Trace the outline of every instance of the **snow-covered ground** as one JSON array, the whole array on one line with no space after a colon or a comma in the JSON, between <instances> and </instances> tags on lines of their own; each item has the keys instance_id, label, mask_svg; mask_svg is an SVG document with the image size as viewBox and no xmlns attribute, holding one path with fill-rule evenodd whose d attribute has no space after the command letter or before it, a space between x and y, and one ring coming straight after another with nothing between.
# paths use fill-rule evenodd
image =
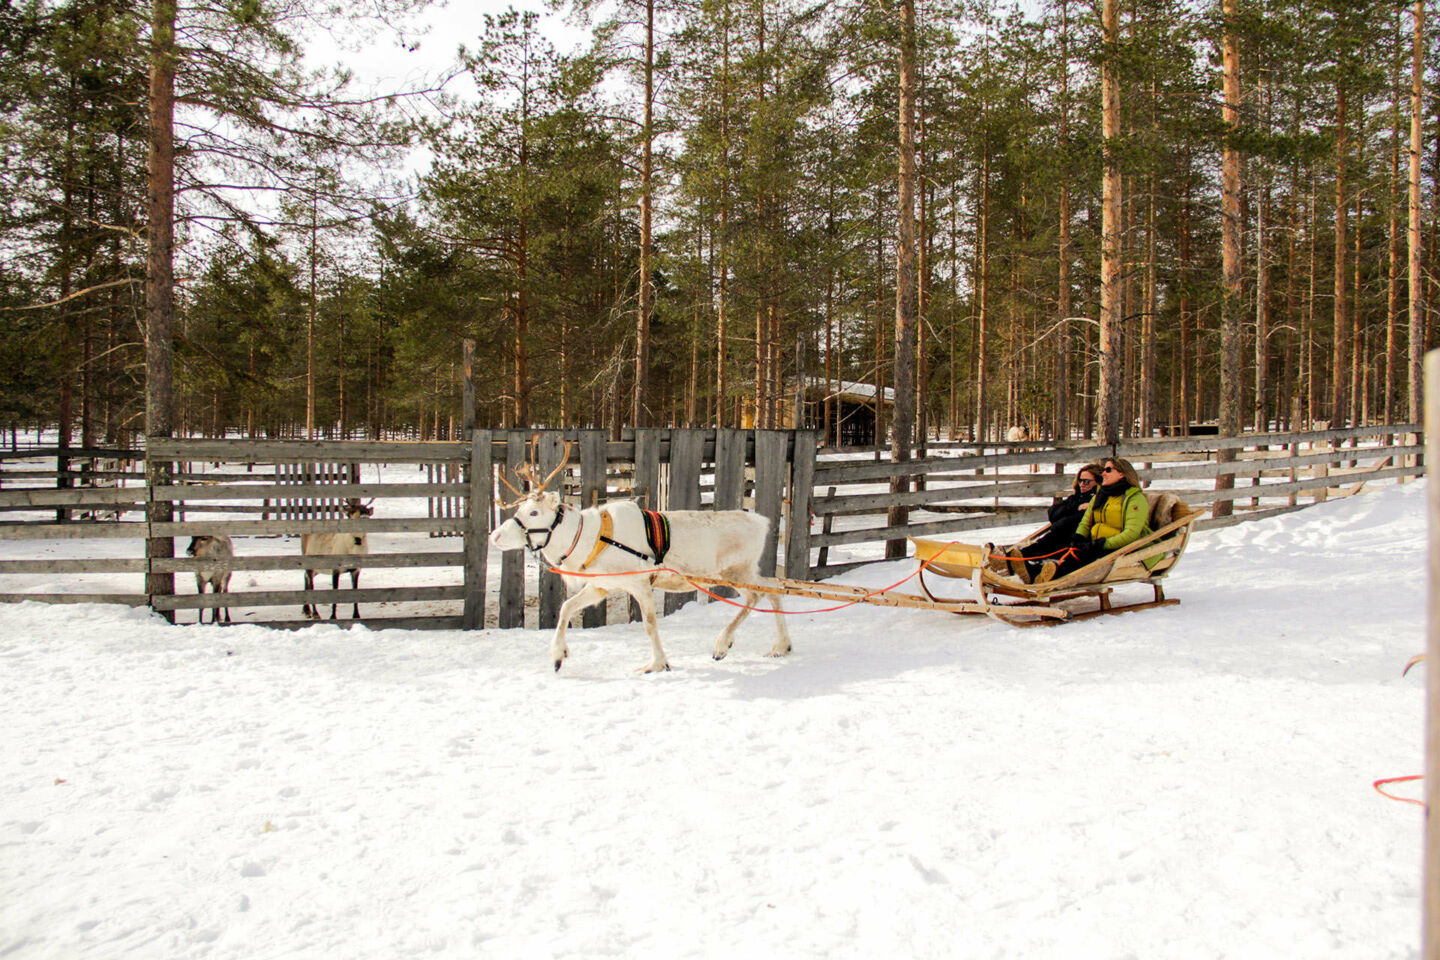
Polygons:
<instances>
[{"instance_id":1,"label":"snow-covered ground","mask_svg":"<svg viewBox=\"0 0 1440 960\"><path fill-rule=\"evenodd\" d=\"M638 624L572 632L565 670L552 672L540 631L378 632L322 625L295 632L169 625L143 611L97 606L0 605L0 958L573 957L1380 958L1418 956L1422 810L1376 795L1371 780L1421 771L1424 677L1399 671L1423 647L1424 483L1413 483L1197 536L1168 588L1183 604L1049 629L1019 630L982 619L870 606L790 618L795 654L770 661L771 618L752 616L726 662L708 656L728 607L694 605L661 622L673 673L639 676L649 652ZM901 578L908 563L874 564L844 579L877 587ZM795 598L795 611L827 605Z\"/></svg>"}]
</instances>

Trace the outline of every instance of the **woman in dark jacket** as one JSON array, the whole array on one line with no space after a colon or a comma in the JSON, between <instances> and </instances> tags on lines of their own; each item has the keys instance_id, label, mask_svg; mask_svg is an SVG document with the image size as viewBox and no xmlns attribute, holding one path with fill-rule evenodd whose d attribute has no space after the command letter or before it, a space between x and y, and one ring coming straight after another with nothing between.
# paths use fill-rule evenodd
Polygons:
<instances>
[{"instance_id":1,"label":"woman in dark jacket","mask_svg":"<svg viewBox=\"0 0 1440 960\"><path fill-rule=\"evenodd\" d=\"M1111 458L1104 461L1099 488L1084 513L1071 541L1071 548L1061 556L1045 560L1033 579L1034 583L1044 583L1067 574L1113 551L1130 544L1152 532L1149 526L1150 507L1137 473L1129 462L1120 458Z\"/></svg>"},{"instance_id":2,"label":"woman in dark jacket","mask_svg":"<svg viewBox=\"0 0 1440 960\"><path fill-rule=\"evenodd\" d=\"M1069 545L1098 486L1102 467L1098 464L1087 464L1078 471L1074 479L1071 496L1055 499L1049 509L1050 525L1036 541L1021 548L1005 550L1010 571L1026 582L1030 582L1039 571L1044 560L1057 558Z\"/></svg>"}]
</instances>

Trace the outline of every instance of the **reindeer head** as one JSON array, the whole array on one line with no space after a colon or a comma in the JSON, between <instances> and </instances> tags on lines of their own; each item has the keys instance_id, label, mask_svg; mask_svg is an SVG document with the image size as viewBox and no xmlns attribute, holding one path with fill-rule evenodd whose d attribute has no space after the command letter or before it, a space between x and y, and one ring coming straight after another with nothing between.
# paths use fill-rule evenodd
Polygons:
<instances>
[{"instance_id":1,"label":"reindeer head","mask_svg":"<svg viewBox=\"0 0 1440 960\"><path fill-rule=\"evenodd\" d=\"M516 498L508 503L496 499L502 508L514 511L512 516L491 533L490 542L502 550L525 548L542 549L549 541L549 535L559 523L564 511L559 491L547 490L548 485L567 465L574 444L566 440L559 465L542 479L536 458L538 434L532 437L529 462L514 468L516 478L529 489L523 492L507 479L503 469L500 473L500 480Z\"/></svg>"}]
</instances>

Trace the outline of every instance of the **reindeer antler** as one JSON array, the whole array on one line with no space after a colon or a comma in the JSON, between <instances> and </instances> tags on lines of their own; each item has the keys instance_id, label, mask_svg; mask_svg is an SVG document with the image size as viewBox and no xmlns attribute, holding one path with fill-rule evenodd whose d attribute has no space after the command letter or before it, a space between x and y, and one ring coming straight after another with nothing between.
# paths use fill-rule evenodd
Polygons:
<instances>
[{"instance_id":1,"label":"reindeer antler","mask_svg":"<svg viewBox=\"0 0 1440 960\"><path fill-rule=\"evenodd\" d=\"M507 509L516 505L525 498L525 494L510 483L506 477L506 470L502 467L498 472L498 476L501 482L517 498L509 503L502 502L498 496L495 501L503 508ZM523 481L524 477L521 468L517 467L515 470L517 477Z\"/></svg>"},{"instance_id":2,"label":"reindeer antler","mask_svg":"<svg viewBox=\"0 0 1440 960\"><path fill-rule=\"evenodd\" d=\"M575 445L572 441L563 441L563 451L559 463L544 480L539 483L538 490L544 490L548 485L557 475L563 471L568 464L570 455Z\"/></svg>"},{"instance_id":3,"label":"reindeer antler","mask_svg":"<svg viewBox=\"0 0 1440 960\"><path fill-rule=\"evenodd\" d=\"M518 479L530 485L529 495L533 496L544 491L552 480L566 467L575 444L570 441L563 441L564 447L560 463L545 477L541 480L536 455L540 434L536 433L531 437L529 457L526 463L515 466L513 470ZM501 482L516 496L516 500L508 504L501 503L503 507L511 507L526 498L527 494L518 489L507 480L503 468L499 474Z\"/></svg>"}]
</instances>

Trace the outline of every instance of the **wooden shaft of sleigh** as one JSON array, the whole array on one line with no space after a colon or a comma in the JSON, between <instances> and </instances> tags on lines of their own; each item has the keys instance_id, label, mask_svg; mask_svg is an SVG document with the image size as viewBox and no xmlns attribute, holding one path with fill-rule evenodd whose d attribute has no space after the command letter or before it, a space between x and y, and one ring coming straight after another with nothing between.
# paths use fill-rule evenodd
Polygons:
<instances>
[{"instance_id":1,"label":"wooden shaft of sleigh","mask_svg":"<svg viewBox=\"0 0 1440 960\"><path fill-rule=\"evenodd\" d=\"M873 605L922 609L934 609L957 613L988 613L989 605L968 601L933 601L913 595L887 593L871 595L865 588L779 578L768 584L748 584L724 579L699 576L687 576L690 582L711 587L722 586L742 591L747 590L770 595L788 595L843 602L862 602ZM1006 613L1065 619L1069 615L1066 611L1047 606L1005 605Z\"/></svg>"}]
</instances>

